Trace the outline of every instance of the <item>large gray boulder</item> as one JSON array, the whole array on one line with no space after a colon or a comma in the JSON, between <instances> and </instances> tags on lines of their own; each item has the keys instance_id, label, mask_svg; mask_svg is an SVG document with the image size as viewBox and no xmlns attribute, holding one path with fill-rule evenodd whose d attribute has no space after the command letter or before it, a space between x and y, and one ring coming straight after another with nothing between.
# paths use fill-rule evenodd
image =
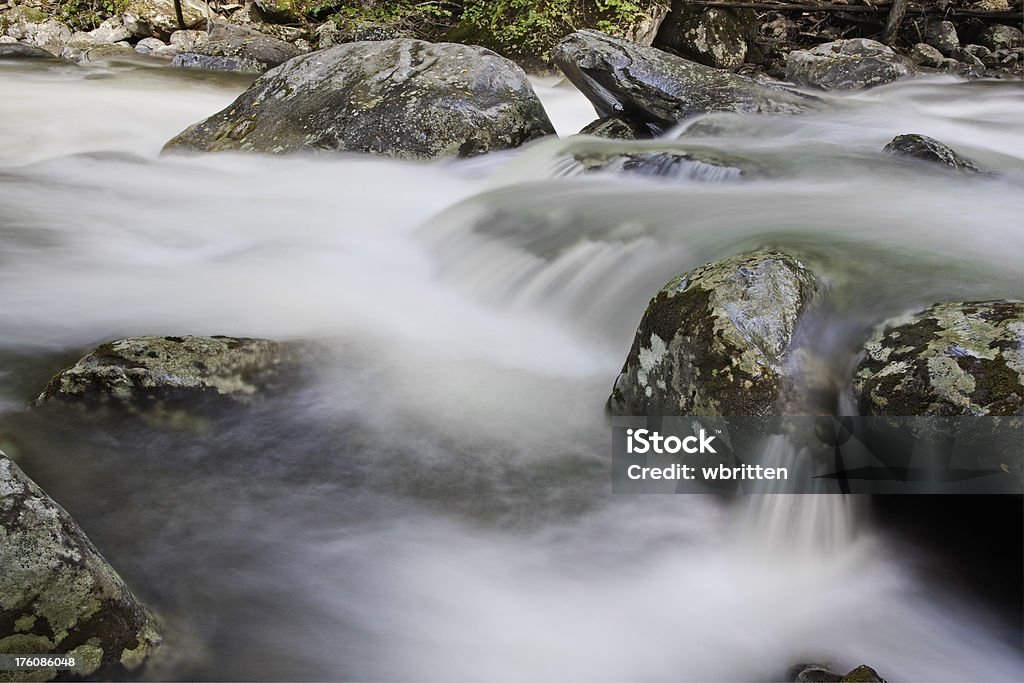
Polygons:
<instances>
[{"instance_id":1,"label":"large gray boulder","mask_svg":"<svg viewBox=\"0 0 1024 683\"><path fill-rule=\"evenodd\" d=\"M173 0L128 0L123 10L122 19L124 26L130 33L138 38L155 37L166 41L172 33L182 28L177 21ZM182 12L185 23L184 28L194 28L204 26L212 14L210 8L204 0L181 0Z\"/></svg>"},{"instance_id":2,"label":"large gray boulder","mask_svg":"<svg viewBox=\"0 0 1024 683\"><path fill-rule=\"evenodd\" d=\"M730 112L772 114L790 114L815 109L820 103L816 98L779 86L762 83L755 80L693 62L662 51L591 30L572 33L558 43L552 52L553 61L593 104L600 117L618 116L647 125L655 133L693 116L709 112Z\"/></svg>"},{"instance_id":3,"label":"large gray boulder","mask_svg":"<svg viewBox=\"0 0 1024 683\"><path fill-rule=\"evenodd\" d=\"M937 304L915 315L888 321L880 326L865 346L863 356L855 372L853 388L860 412L865 415L904 416L996 416L1021 415L1024 410L1024 302L1011 300Z\"/></svg>"},{"instance_id":4,"label":"large gray boulder","mask_svg":"<svg viewBox=\"0 0 1024 683\"><path fill-rule=\"evenodd\" d=\"M820 286L818 278L797 259L775 250L760 250L727 258L682 274L665 285L651 301L641 321L628 357L615 383L608 405L612 413L625 415L766 416L778 413L778 402L788 388L785 369L801 316L808 310Z\"/></svg>"},{"instance_id":5,"label":"large gray boulder","mask_svg":"<svg viewBox=\"0 0 1024 683\"><path fill-rule=\"evenodd\" d=\"M388 41L351 43L297 57L265 74L226 109L192 126L167 143L165 150L217 151L238 150L278 153L305 151L351 151L406 158L427 159L449 156L472 156L492 150L511 148L555 132L524 71L512 62L482 47L402 39Z\"/></svg>"},{"instance_id":6,"label":"large gray boulder","mask_svg":"<svg viewBox=\"0 0 1024 683\"><path fill-rule=\"evenodd\" d=\"M77 670L60 672L80 676L131 677L161 641L155 620L96 549L73 519L18 468L7 456L0 451L0 568L0 653L44 655L75 654L83 664ZM51 669L31 672L32 680L50 680L59 674Z\"/></svg>"},{"instance_id":7,"label":"large gray boulder","mask_svg":"<svg viewBox=\"0 0 1024 683\"><path fill-rule=\"evenodd\" d=\"M38 46L17 42L13 43L0 43L0 60L21 60L25 59L38 60L52 60L56 58L54 54Z\"/></svg>"},{"instance_id":8,"label":"large gray boulder","mask_svg":"<svg viewBox=\"0 0 1024 683\"><path fill-rule=\"evenodd\" d=\"M171 37L171 42L180 46L183 52L173 60L172 65L180 67L261 73L303 53L293 45L250 28L232 24L218 23L213 25L209 33L196 31L177 31Z\"/></svg>"},{"instance_id":9,"label":"large gray boulder","mask_svg":"<svg viewBox=\"0 0 1024 683\"><path fill-rule=\"evenodd\" d=\"M794 50L786 58L786 78L797 85L825 90L843 90L862 89L887 83L911 76L917 71L913 63L899 55L890 48L876 41L865 39L846 39L823 44L808 50Z\"/></svg>"},{"instance_id":10,"label":"large gray boulder","mask_svg":"<svg viewBox=\"0 0 1024 683\"><path fill-rule=\"evenodd\" d=\"M748 38L756 33L756 14L750 9L706 8L675 0L671 11L662 24L655 40L654 46L675 50L684 56L700 63L717 68L735 68L744 63L748 48Z\"/></svg>"},{"instance_id":11,"label":"large gray boulder","mask_svg":"<svg viewBox=\"0 0 1024 683\"><path fill-rule=\"evenodd\" d=\"M130 338L103 344L71 366L54 376L33 403L36 407L58 403L114 405L132 410L166 406L179 402L191 407L201 400L218 402L247 403L268 393L286 388L292 382L301 360L301 348L297 345L261 339L222 337L167 336Z\"/></svg>"}]
</instances>

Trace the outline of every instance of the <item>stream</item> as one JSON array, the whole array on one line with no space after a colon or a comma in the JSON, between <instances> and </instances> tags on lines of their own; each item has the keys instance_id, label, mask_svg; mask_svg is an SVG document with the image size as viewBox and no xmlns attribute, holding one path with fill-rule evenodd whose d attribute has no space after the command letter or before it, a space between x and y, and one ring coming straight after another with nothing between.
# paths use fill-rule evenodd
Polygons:
<instances>
[{"instance_id":1,"label":"stream","mask_svg":"<svg viewBox=\"0 0 1024 683\"><path fill-rule=\"evenodd\" d=\"M165 628L165 646L144 674L154 680L781 681L798 662L822 663L842 672L866 662L890 681L1016 681L1024 679L1019 501L974 505L982 550L942 547L968 535L917 534L858 497L812 496L612 495L609 429L603 406L649 298L674 275L720 257L766 245L790 248L826 277L829 302L808 335L842 401L858 348L871 325L938 301L1024 297L1024 90L1018 84L929 77L830 99L832 110L797 117L705 116L666 134L668 144L727 157L756 172L740 178L696 166L672 177L580 172L569 135L596 117L582 94L552 78L535 83L561 138L468 160L418 163L371 157L159 156L164 141L231 102L249 83L244 77L173 70L153 61L129 60L83 66L0 64L0 447L69 512ZM277 401L170 429L135 420L25 409L50 376L102 342L129 336L188 334L312 340L318 348L309 382ZM913 132L939 138L995 176L970 177L896 160L880 151L894 135Z\"/></svg>"}]
</instances>

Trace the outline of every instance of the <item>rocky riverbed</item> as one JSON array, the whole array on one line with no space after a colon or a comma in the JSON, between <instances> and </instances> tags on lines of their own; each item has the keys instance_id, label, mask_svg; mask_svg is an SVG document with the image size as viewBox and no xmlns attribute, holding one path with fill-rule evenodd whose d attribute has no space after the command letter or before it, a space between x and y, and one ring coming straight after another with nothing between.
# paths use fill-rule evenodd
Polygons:
<instances>
[{"instance_id":1,"label":"rocky riverbed","mask_svg":"<svg viewBox=\"0 0 1024 683\"><path fill-rule=\"evenodd\" d=\"M938 513L839 496L663 497L609 495L606 415L719 417L801 415L1024 417L1024 293L1020 286L1024 119L1018 83L1020 31L989 20L979 29L908 23L919 44L831 34L814 46L792 45L781 66L747 61L767 29L757 12L672 9L625 27L571 31L531 58L367 26L345 37L275 4L215 8L190 0L178 18L173 3L133 1L89 31L74 31L48 9L18 3L0 14L1 116L17 124L0 133L1 256L0 531L0 653L76 653L85 664L73 676L164 678L813 680L1016 680L1021 673L1020 496L952 496ZM777 438L764 445L764 458L800 459L799 449ZM527 73L542 56L566 78L543 82ZM994 474L1019 482L1020 453ZM952 529L940 543L919 528L930 523Z\"/></svg>"}]
</instances>

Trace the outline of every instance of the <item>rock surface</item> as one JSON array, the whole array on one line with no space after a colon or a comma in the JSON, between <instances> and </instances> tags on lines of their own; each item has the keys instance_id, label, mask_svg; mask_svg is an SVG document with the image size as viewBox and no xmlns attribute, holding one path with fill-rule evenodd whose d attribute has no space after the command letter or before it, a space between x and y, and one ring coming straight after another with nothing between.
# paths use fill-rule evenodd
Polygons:
<instances>
[{"instance_id":1,"label":"rock surface","mask_svg":"<svg viewBox=\"0 0 1024 683\"><path fill-rule=\"evenodd\" d=\"M177 31L171 37L171 42L183 51L172 63L173 66L201 68L254 73L262 73L303 53L293 45L246 27L217 22L209 33L198 31Z\"/></svg>"},{"instance_id":2,"label":"rock surface","mask_svg":"<svg viewBox=\"0 0 1024 683\"><path fill-rule=\"evenodd\" d=\"M954 56L960 47L960 43L957 31L955 25L949 21L941 21L930 24L925 33L925 42L936 49L946 57Z\"/></svg>"},{"instance_id":3,"label":"rock surface","mask_svg":"<svg viewBox=\"0 0 1024 683\"><path fill-rule=\"evenodd\" d=\"M793 50L786 59L786 78L797 85L825 90L846 90L866 88L883 84L911 76L916 71L912 64L883 44L867 39L848 39L822 44L810 50Z\"/></svg>"},{"instance_id":4,"label":"rock surface","mask_svg":"<svg viewBox=\"0 0 1024 683\"><path fill-rule=\"evenodd\" d=\"M944 57L942 53L934 47L923 43L917 43L908 55L911 60L917 65L936 68L942 65Z\"/></svg>"},{"instance_id":5,"label":"rock surface","mask_svg":"<svg viewBox=\"0 0 1024 683\"><path fill-rule=\"evenodd\" d=\"M621 373L616 380L609 402L611 412L622 415L765 416L775 413L778 400L786 390L785 367L800 318L809 307L820 285L817 277L795 258L778 251L761 250L726 258L678 276L663 287L648 305Z\"/></svg>"},{"instance_id":6,"label":"rock surface","mask_svg":"<svg viewBox=\"0 0 1024 683\"><path fill-rule=\"evenodd\" d=\"M1024 46L1024 34L1019 28L1003 25L995 25L989 27L979 35L977 40L979 44L993 51L1017 48Z\"/></svg>"},{"instance_id":7,"label":"rock surface","mask_svg":"<svg viewBox=\"0 0 1024 683\"><path fill-rule=\"evenodd\" d=\"M199 399L225 400L243 403L283 387L299 364L299 348L295 345L260 339L221 337L138 337L103 344L73 365L54 376L33 403L36 407L56 403L82 403L113 404L132 409L160 405L178 400L193 403Z\"/></svg>"},{"instance_id":8,"label":"rock surface","mask_svg":"<svg viewBox=\"0 0 1024 683\"><path fill-rule=\"evenodd\" d=\"M820 103L816 98L779 86L764 84L745 77L709 67L658 50L590 30L570 34L551 51L554 62L593 104L600 117L618 116L646 125L656 133L694 115L717 111L767 114L791 114L819 108Z\"/></svg>"},{"instance_id":9,"label":"rock surface","mask_svg":"<svg viewBox=\"0 0 1024 683\"><path fill-rule=\"evenodd\" d=\"M853 387L860 412L865 415L916 416L990 415L995 416L1020 415L1024 410L1024 301L1001 300L996 301L937 304L913 316L888 321L879 327L865 346L864 355L856 370Z\"/></svg>"},{"instance_id":10,"label":"rock surface","mask_svg":"<svg viewBox=\"0 0 1024 683\"><path fill-rule=\"evenodd\" d=\"M884 147L884 151L901 156L905 156L948 166L954 169L968 173L976 173L981 172L979 168L946 145L930 137L917 134L906 134L897 136Z\"/></svg>"},{"instance_id":11,"label":"rock surface","mask_svg":"<svg viewBox=\"0 0 1024 683\"><path fill-rule=\"evenodd\" d=\"M654 43L656 47L671 49L690 59L715 68L735 68L744 63L748 49L748 38L756 32L756 15L752 10L736 9L702 8L677 1L661 26Z\"/></svg>"},{"instance_id":12,"label":"rock surface","mask_svg":"<svg viewBox=\"0 0 1024 683\"><path fill-rule=\"evenodd\" d=\"M595 120L580 130L579 134L612 139L642 139L650 137L649 130L644 126L639 125L621 117L611 116Z\"/></svg>"},{"instance_id":13,"label":"rock surface","mask_svg":"<svg viewBox=\"0 0 1024 683\"><path fill-rule=\"evenodd\" d=\"M173 0L128 0L122 16L124 27L137 38L155 37L166 41L172 33L180 29L176 17ZM204 27L211 10L203 0L181 0L183 17L187 28Z\"/></svg>"},{"instance_id":14,"label":"rock surface","mask_svg":"<svg viewBox=\"0 0 1024 683\"><path fill-rule=\"evenodd\" d=\"M242 150L276 153L303 151L351 151L407 158L428 159L454 155L471 156L498 149L513 148L536 138L555 132L524 71L514 63L480 47L405 40L351 43L297 57L265 74L226 109L189 128L168 142L164 149L203 151Z\"/></svg>"},{"instance_id":15,"label":"rock surface","mask_svg":"<svg viewBox=\"0 0 1024 683\"><path fill-rule=\"evenodd\" d=\"M16 43L6 43L0 44L0 60L27 59L55 59L55 55L48 51L38 46L15 42Z\"/></svg>"},{"instance_id":16,"label":"rock surface","mask_svg":"<svg viewBox=\"0 0 1024 683\"><path fill-rule=\"evenodd\" d=\"M71 517L20 470L4 453L0 454L0 580L0 653L44 655L74 653L85 663L75 674L86 677L98 672L105 678L131 676L161 642L156 623ZM48 680L57 676L57 671L43 669L35 680Z\"/></svg>"}]
</instances>

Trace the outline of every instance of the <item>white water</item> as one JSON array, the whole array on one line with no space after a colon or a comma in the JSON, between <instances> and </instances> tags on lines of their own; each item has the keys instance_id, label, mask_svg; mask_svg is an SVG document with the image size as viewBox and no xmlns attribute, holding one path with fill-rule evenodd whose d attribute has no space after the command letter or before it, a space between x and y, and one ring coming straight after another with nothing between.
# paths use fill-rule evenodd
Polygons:
<instances>
[{"instance_id":1,"label":"white water","mask_svg":"<svg viewBox=\"0 0 1024 683\"><path fill-rule=\"evenodd\" d=\"M942 298L1021 296L1024 104L1020 89L935 81L879 89L841 102L836 113L797 119L720 119L720 134L681 136L680 143L727 151L782 169L771 179L716 184L613 177L559 178L550 169L569 142L545 141L525 150L462 163L416 164L369 158L284 159L229 155L157 158L164 140L234 99L244 82L133 66L41 69L0 65L0 350L6 365L0 405L10 418L3 444L73 515L168 627L168 649L153 678L387 680L767 680L800 661L827 662L840 671L868 662L890 680L1020 680L1020 634L962 591L919 574L923 549L880 534L839 498L765 499L759 513L701 496L611 496L606 469L607 429L601 409L646 301L672 275L716 257L769 242L802 250L828 274L838 316L820 324L814 343L842 377L845 356L865 324ZM309 393L265 418L194 439L40 424L17 414L54 369L98 342L129 335L189 333L323 340L332 350ZM967 179L894 163L877 152L894 134L931 133L1005 176L1001 179ZM578 129L593 113L577 93L544 85L540 91L562 133Z\"/></svg>"}]
</instances>

